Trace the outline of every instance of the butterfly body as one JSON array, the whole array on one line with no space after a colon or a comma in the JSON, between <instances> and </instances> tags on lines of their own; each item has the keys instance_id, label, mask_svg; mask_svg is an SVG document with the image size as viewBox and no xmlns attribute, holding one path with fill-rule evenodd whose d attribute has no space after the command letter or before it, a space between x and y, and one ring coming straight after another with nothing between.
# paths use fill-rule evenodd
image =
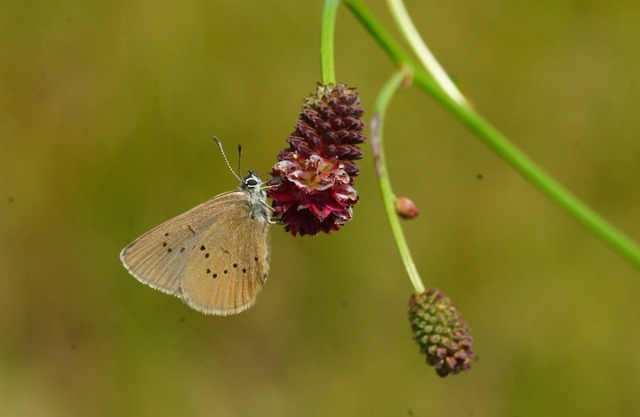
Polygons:
<instances>
[{"instance_id":1,"label":"butterfly body","mask_svg":"<svg viewBox=\"0 0 640 417\"><path fill-rule=\"evenodd\" d=\"M256 173L250 171L238 190L221 194L170 220L146 233L122 250L120 257L125 267L135 278L151 287L180 298L192 308L206 314L223 315L237 314L252 306L268 276L269 268L269 238L270 210L266 203L266 194L261 188L261 181Z\"/></svg>"}]
</instances>

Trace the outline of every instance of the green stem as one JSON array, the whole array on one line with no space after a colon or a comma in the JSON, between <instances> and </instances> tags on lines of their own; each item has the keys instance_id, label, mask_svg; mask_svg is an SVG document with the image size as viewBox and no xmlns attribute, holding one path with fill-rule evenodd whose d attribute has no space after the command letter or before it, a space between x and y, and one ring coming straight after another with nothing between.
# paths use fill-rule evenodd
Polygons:
<instances>
[{"instance_id":1,"label":"green stem","mask_svg":"<svg viewBox=\"0 0 640 417\"><path fill-rule=\"evenodd\" d=\"M371 12L367 10L360 0L345 0L345 4L398 66L406 65L413 68L415 84L438 101L502 158L543 193L612 249L627 259L640 269L640 247L631 239L591 209L557 182L472 108L461 105L449 96L434 80L428 73L418 66L415 62L388 33Z\"/></svg>"},{"instance_id":2,"label":"green stem","mask_svg":"<svg viewBox=\"0 0 640 417\"><path fill-rule=\"evenodd\" d=\"M411 75L404 71L397 71L387 82L378 95L370 127L371 133L371 142L376 166L376 170L387 216L402 259L415 291L420 293L425 291L425 289L413 260L395 209L396 196L393 192L386 164L383 142L383 127L386 110L392 98L402 85L405 79Z\"/></svg>"},{"instance_id":3,"label":"green stem","mask_svg":"<svg viewBox=\"0 0 640 417\"><path fill-rule=\"evenodd\" d=\"M334 40L336 16L341 0L325 0L322 17L321 30L321 43L320 47L321 61L321 78L323 84L335 84L334 50Z\"/></svg>"},{"instance_id":4,"label":"green stem","mask_svg":"<svg viewBox=\"0 0 640 417\"><path fill-rule=\"evenodd\" d=\"M405 38L424 67L448 95L455 101L461 105L468 106L468 102L449 77L422 39L409 14L402 0L387 0L387 3L398 26Z\"/></svg>"}]
</instances>

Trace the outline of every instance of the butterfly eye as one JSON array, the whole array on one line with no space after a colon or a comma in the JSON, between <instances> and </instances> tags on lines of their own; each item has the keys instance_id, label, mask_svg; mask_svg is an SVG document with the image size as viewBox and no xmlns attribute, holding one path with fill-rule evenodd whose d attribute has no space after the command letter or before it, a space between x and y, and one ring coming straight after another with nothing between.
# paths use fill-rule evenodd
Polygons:
<instances>
[{"instance_id":1,"label":"butterfly eye","mask_svg":"<svg viewBox=\"0 0 640 417\"><path fill-rule=\"evenodd\" d=\"M248 188L255 188L259 187L260 183L260 181L253 177L249 177L244 180L244 185Z\"/></svg>"}]
</instances>

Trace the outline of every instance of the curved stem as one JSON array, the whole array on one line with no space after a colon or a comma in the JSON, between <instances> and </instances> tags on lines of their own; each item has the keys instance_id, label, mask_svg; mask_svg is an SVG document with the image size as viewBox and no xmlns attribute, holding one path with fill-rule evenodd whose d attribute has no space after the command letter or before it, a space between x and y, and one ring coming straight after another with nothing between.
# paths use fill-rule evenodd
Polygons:
<instances>
[{"instance_id":1,"label":"curved stem","mask_svg":"<svg viewBox=\"0 0 640 417\"><path fill-rule=\"evenodd\" d=\"M414 71L414 84L436 99L503 159L551 200L566 211L571 216L612 249L627 259L640 270L640 246L634 241L604 219L556 181L471 107L461 105L450 97L433 79L428 73L418 66L388 33L371 12L367 10L360 0L345 0L345 4L371 34L380 45L397 64L411 66Z\"/></svg>"},{"instance_id":2,"label":"curved stem","mask_svg":"<svg viewBox=\"0 0 640 417\"><path fill-rule=\"evenodd\" d=\"M387 3L398 26L409 44L426 70L432 75L434 79L450 97L460 105L469 106L468 102L452 81L424 42L410 17L402 0L387 0Z\"/></svg>"},{"instance_id":3,"label":"curved stem","mask_svg":"<svg viewBox=\"0 0 640 417\"><path fill-rule=\"evenodd\" d=\"M372 118L370 127L371 133L371 141L379 183L384 204L390 226L404 264L415 291L420 293L425 291L425 289L413 260L395 209L395 203L396 197L392 190L391 184L386 165L383 142L383 127L386 110L392 98L402 85L406 78L412 76L406 71L400 70L393 74L381 90L377 98L375 105L374 114Z\"/></svg>"},{"instance_id":4,"label":"curved stem","mask_svg":"<svg viewBox=\"0 0 640 417\"><path fill-rule=\"evenodd\" d=\"M342 0L325 0L322 17L321 30L320 51L321 57L321 78L323 84L335 84L334 50L334 43L335 25L337 10Z\"/></svg>"}]
</instances>

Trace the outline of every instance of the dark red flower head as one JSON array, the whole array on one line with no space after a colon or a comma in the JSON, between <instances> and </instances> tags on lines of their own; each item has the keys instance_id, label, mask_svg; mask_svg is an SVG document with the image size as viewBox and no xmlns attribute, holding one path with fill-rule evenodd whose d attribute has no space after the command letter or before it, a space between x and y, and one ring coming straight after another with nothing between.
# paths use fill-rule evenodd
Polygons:
<instances>
[{"instance_id":1,"label":"dark red flower head","mask_svg":"<svg viewBox=\"0 0 640 417\"><path fill-rule=\"evenodd\" d=\"M303 107L295 126L295 130L287 139L290 146L279 153L278 158L279 162L274 165L272 171L273 178L269 192L276 215L285 225L285 229L293 234L310 235L337 230L352 218L352 207L358 200L358 195L353 186L353 178L359 174L359 169L353 161L362 158L362 150L356 145L365 141L363 132L365 125L360 119L364 112L359 103L359 98L354 90L341 84L337 86L329 85L319 85L315 93L304 100Z\"/></svg>"}]
</instances>

